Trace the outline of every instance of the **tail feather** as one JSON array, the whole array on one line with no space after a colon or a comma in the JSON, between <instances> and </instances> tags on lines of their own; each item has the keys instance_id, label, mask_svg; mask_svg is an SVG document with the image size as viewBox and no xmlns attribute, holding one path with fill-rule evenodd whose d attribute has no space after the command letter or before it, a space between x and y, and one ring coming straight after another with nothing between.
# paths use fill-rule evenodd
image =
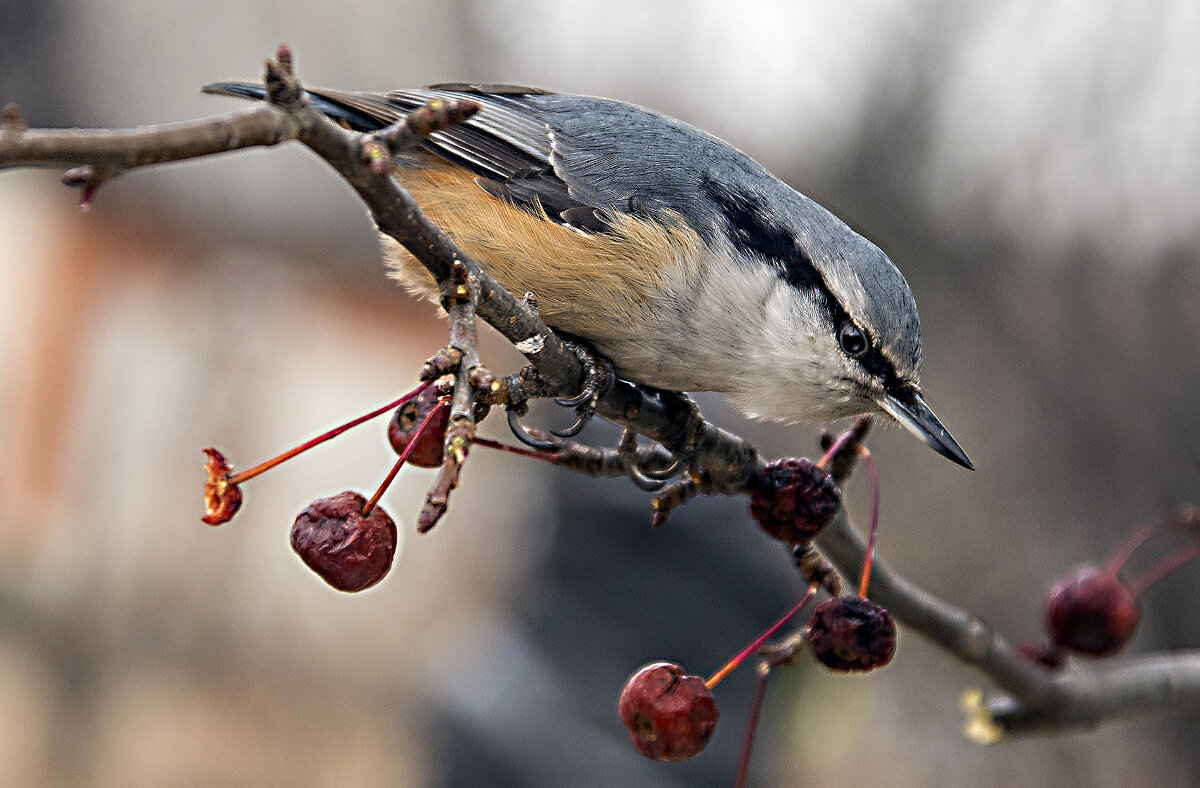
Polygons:
<instances>
[{"instance_id":1,"label":"tail feather","mask_svg":"<svg viewBox=\"0 0 1200 788\"><path fill-rule=\"evenodd\" d=\"M308 95L314 106L329 117L343 122L353 130L367 132L378 130L386 125L379 118L357 110L353 107L319 91L309 90ZM202 88L203 93L259 100L266 99L266 87L260 84L244 82L220 82L207 85Z\"/></svg>"},{"instance_id":2,"label":"tail feather","mask_svg":"<svg viewBox=\"0 0 1200 788\"><path fill-rule=\"evenodd\" d=\"M265 85L245 82L219 82L206 85L200 90L204 93L219 95L224 95L254 99L264 99L266 95Z\"/></svg>"}]
</instances>

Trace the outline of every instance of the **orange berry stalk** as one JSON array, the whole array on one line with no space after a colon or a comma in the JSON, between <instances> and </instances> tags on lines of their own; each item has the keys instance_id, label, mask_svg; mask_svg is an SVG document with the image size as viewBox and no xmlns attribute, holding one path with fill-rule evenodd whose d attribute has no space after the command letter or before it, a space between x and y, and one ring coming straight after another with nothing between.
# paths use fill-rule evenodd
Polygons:
<instances>
[{"instance_id":1,"label":"orange berry stalk","mask_svg":"<svg viewBox=\"0 0 1200 788\"><path fill-rule=\"evenodd\" d=\"M710 690L714 688L739 666L745 659L757 651L798 613L811 599L815 594L817 586L811 585L802 599L780 619L728 662L708 679L704 683Z\"/></svg>"},{"instance_id":2,"label":"orange berry stalk","mask_svg":"<svg viewBox=\"0 0 1200 788\"><path fill-rule=\"evenodd\" d=\"M208 477L205 483L204 492L206 513L202 519L206 523L214 526L222 524L231 519L240 507L242 500L241 484L314 447L340 435L348 430L399 406L421 393L432 385L432 381L427 381L398 399L322 434L247 470L234 474L231 465L221 453L212 447L204 450L208 458L205 467Z\"/></svg>"}]
</instances>

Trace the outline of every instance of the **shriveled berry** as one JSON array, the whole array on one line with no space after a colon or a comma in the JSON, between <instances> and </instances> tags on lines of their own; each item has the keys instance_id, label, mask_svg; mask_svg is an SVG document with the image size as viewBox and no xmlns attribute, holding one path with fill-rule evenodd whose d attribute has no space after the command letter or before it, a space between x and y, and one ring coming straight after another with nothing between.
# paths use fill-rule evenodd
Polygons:
<instances>
[{"instance_id":1,"label":"shriveled berry","mask_svg":"<svg viewBox=\"0 0 1200 788\"><path fill-rule=\"evenodd\" d=\"M417 444L409 455L406 463L426 468L437 468L443 464L444 443L449 420L450 407L448 402L439 402L440 395L436 386L430 386L415 398L398 407L389 423L388 430L389 441L397 454L401 454L415 438ZM480 421L489 413L489 406L478 402L475 407L475 420ZM420 429L428 415L436 407L438 411L422 432Z\"/></svg>"},{"instance_id":2,"label":"shriveled berry","mask_svg":"<svg viewBox=\"0 0 1200 788\"><path fill-rule=\"evenodd\" d=\"M1107 656L1117 653L1125 646L1135 633L1140 615L1135 595L1113 572L1095 566L1088 566L1077 570L1053 587L1047 599L1046 610L1046 629L1052 640L1063 647L1094 656Z\"/></svg>"},{"instance_id":3,"label":"shriveled berry","mask_svg":"<svg viewBox=\"0 0 1200 788\"><path fill-rule=\"evenodd\" d=\"M206 513L202 518L203 522L215 526L228 522L240 508L244 497L239 486L230 480L231 466L222 453L214 448L203 449L208 458L205 464L207 476L204 486L204 497Z\"/></svg>"},{"instance_id":4,"label":"shriveled berry","mask_svg":"<svg viewBox=\"0 0 1200 788\"><path fill-rule=\"evenodd\" d=\"M807 636L815 657L832 670L847 672L867 672L884 666L890 662L895 653L897 633L895 625L887 610L865 598L854 596L844 596L828 599L816 608L807 629Z\"/></svg>"},{"instance_id":5,"label":"shriveled berry","mask_svg":"<svg viewBox=\"0 0 1200 788\"><path fill-rule=\"evenodd\" d=\"M423 391L415 398L401 405L394 413L388 427L388 438L396 453L401 455L414 439L418 441L408 456L407 462L418 467L433 468L441 466L443 459L443 444L448 423L450 407L448 403L439 402L439 394L436 387L432 386ZM429 413L436 408L438 412L418 436L418 431Z\"/></svg>"},{"instance_id":6,"label":"shriveled berry","mask_svg":"<svg viewBox=\"0 0 1200 788\"><path fill-rule=\"evenodd\" d=\"M298 515L291 530L291 545L305 564L336 589L348 592L361 591L379 582L390 570L397 544L397 529L392 519L378 505L364 518L361 512L367 500L357 492L347 491L331 497L317 499Z\"/></svg>"},{"instance_id":7,"label":"shriveled berry","mask_svg":"<svg viewBox=\"0 0 1200 788\"><path fill-rule=\"evenodd\" d=\"M645 665L630 677L621 693L618 706L619 714L629 732L631 741L640 753L652 759L662 761L681 761L693 757L702 751L712 737L718 717L718 709L713 695L699 676L687 675L680 666L665 661Z\"/></svg>"},{"instance_id":8,"label":"shriveled berry","mask_svg":"<svg viewBox=\"0 0 1200 788\"><path fill-rule=\"evenodd\" d=\"M769 535L794 545L807 544L834 518L840 504L840 494L831 476L806 458L786 458L771 463L752 480L751 515Z\"/></svg>"}]
</instances>

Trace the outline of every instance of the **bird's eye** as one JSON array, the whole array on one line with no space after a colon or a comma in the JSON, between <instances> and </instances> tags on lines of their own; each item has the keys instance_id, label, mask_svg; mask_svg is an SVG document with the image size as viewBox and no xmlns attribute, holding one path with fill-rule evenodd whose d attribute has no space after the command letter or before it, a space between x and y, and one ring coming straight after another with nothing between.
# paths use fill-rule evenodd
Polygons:
<instances>
[{"instance_id":1,"label":"bird's eye","mask_svg":"<svg viewBox=\"0 0 1200 788\"><path fill-rule=\"evenodd\" d=\"M854 357L861 356L868 348L868 343L863 333L857 326L850 322L845 322L840 328L838 334L839 343L843 351Z\"/></svg>"}]
</instances>

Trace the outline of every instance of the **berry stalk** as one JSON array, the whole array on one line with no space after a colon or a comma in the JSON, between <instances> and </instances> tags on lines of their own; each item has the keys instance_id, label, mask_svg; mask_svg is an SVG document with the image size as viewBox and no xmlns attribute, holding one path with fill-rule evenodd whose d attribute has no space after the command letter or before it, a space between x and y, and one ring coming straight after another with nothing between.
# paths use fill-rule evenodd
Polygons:
<instances>
[{"instance_id":1,"label":"berry stalk","mask_svg":"<svg viewBox=\"0 0 1200 788\"><path fill-rule=\"evenodd\" d=\"M766 660L761 660L758 666L758 678L751 706L751 713L741 751L738 770L735 780L735 788L744 788L747 779L753 744L765 697L765 693L771 669L770 663Z\"/></svg>"},{"instance_id":2,"label":"berry stalk","mask_svg":"<svg viewBox=\"0 0 1200 788\"><path fill-rule=\"evenodd\" d=\"M418 428L413 439L403 450L387 475L370 499L364 505L361 513L364 518L368 517L411 454L420 444L423 435L442 410L449 407L449 398L443 398L438 404L427 413ZM398 405L390 405L385 410Z\"/></svg>"},{"instance_id":3,"label":"berry stalk","mask_svg":"<svg viewBox=\"0 0 1200 788\"><path fill-rule=\"evenodd\" d=\"M1105 569L1115 576L1136 550L1153 537L1165 534L1181 528L1197 528L1200 523L1200 514L1190 509L1185 509L1181 514L1159 519L1143 525L1132 534L1115 550L1106 563Z\"/></svg>"},{"instance_id":4,"label":"berry stalk","mask_svg":"<svg viewBox=\"0 0 1200 788\"><path fill-rule=\"evenodd\" d=\"M245 482L304 452L388 411L398 407L421 393L434 383L431 381L425 381L412 391L395 401L381 407L318 436L260 464L229 477L229 483L236 485Z\"/></svg>"},{"instance_id":5,"label":"berry stalk","mask_svg":"<svg viewBox=\"0 0 1200 788\"><path fill-rule=\"evenodd\" d=\"M476 445L483 446L491 449L524 457L542 460L553 463L560 455L556 452L548 452L524 448L525 447L514 446L484 437L474 436L471 441Z\"/></svg>"},{"instance_id":6,"label":"berry stalk","mask_svg":"<svg viewBox=\"0 0 1200 788\"><path fill-rule=\"evenodd\" d=\"M817 586L811 585L802 599L779 620L750 644L736 655L705 682L706 687L711 690L721 682L749 656L759 649L797 614L810 600L816 592Z\"/></svg>"},{"instance_id":7,"label":"berry stalk","mask_svg":"<svg viewBox=\"0 0 1200 788\"><path fill-rule=\"evenodd\" d=\"M872 486L873 496L871 521L858 593L860 597L866 598L868 590L875 546L880 510L880 486L877 466L870 452L864 446L860 446L858 452L866 463Z\"/></svg>"},{"instance_id":8,"label":"berry stalk","mask_svg":"<svg viewBox=\"0 0 1200 788\"><path fill-rule=\"evenodd\" d=\"M1200 542L1196 542L1167 557L1139 578L1130 588L1133 595L1138 596L1151 586L1184 564L1200 556Z\"/></svg>"}]
</instances>

